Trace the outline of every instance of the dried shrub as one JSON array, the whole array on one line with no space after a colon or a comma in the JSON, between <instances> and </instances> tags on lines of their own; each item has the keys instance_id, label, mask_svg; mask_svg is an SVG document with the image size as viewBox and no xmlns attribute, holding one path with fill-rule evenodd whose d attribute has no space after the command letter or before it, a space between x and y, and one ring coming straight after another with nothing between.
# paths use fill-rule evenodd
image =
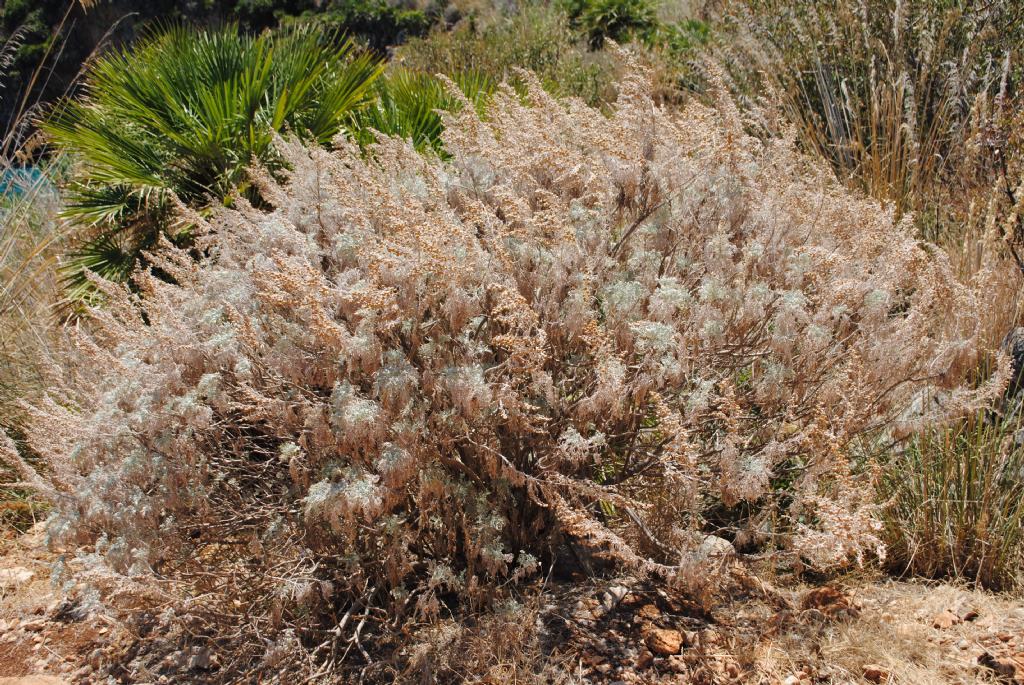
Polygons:
<instances>
[{"instance_id":1,"label":"dried shrub","mask_svg":"<svg viewBox=\"0 0 1024 685\"><path fill-rule=\"evenodd\" d=\"M77 341L81 358L49 401L36 408L31 447L47 458L57 495L51 535L92 551L85 577L127 605L161 607L153 622L221 655L212 667L223 681L262 671L311 675L395 649L404 623L491 607L549 564L567 541L625 567L682 582L708 581L702 536L715 524L742 543L770 543L821 569L881 553L869 465L875 451L915 429L964 412L1002 391L1005 368L978 390L962 382L980 356L978 313L984 306L984 269L969 286L957 282L942 251L920 243L875 202L850 193L783 139L763 143L747 135L729 99L672 115L652 105L646 73L633 65L610 117L575 101L557 102L527 73L528 99L504 87L483 121L468 105L446 119L443 141L452 159L423 158L404 142L383 140L368 159L343 139L334 152L278 142L292 172L285 185L254 171L261 196L277 209L225 208L204 225L202 264L169 247L151 258L165 279L139 272L136 291L95 279L107 300ZM942 402L920 403L922 393L941 392Z\"/></svg>"}]
</instances>

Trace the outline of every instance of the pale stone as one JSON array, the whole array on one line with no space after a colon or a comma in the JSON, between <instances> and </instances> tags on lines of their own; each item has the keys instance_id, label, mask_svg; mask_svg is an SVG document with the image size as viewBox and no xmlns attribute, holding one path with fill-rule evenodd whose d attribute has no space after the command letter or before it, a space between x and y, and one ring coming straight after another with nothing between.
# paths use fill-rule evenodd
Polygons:
<instances>
[{"instance_id":1,"label":"pale stone","mask_svg":"<svg viewBox=\"0 0 1024 685\"><path fill-rule=\"evenodd\" d=\"M31 581L35 575L33 571L23 567L10 567L12 568L0 569L0 587L8 588L13 587L17 587Z\"/></svg>"}]
</instances>

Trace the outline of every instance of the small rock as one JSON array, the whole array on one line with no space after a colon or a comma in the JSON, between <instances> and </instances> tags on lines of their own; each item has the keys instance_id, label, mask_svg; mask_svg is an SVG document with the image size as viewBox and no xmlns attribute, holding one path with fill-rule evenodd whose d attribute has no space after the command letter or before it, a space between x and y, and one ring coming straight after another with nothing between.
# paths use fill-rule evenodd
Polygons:
<instances>
[{"instance_id":1,"label":"small rock","mask_svg":"<svg viewBox=\"0 0 1024 685\"><path fill-rule=\"evenodd\" d=\"M970 644L966 639L961 639L956 645L957 649L961 651L965 651L969 648Z\"/></svg>"},{"instance_id":2,"label":"small rock","mask_svg":"<svg viewBox=\"0 0 1024 685\"><path fill-rule=\"evenodd\" d=\"M863 667L863 675L866 680L873 683L884 683L888 682L890 676L887 670L882 666L874 664L870 664Z\"/></svg>"},{"instance_id":3,"label":"small rock","mask_svg":"<svg viewBox=\"0 0 1024 685\"><path fill-rule=\"evenodd\" d=\"M208 670L211 668L212 664L211 652L207 649L202 649L192 655L189 661L189 670Z\"/></svg>"},{"instance_id":4,"label":"small rock","mask_svg":"<svg viewBox=\"0 0 1024 685\"><path fill-rule=\"evenodd\" d=\"M585 598L578 601L574 608L573 618L578 621L585 622L592 620L599 611L599 603L594 598Z\"/></svg>"},{"instance_id":5,"label":"small rock","mask_svg":"<svg viewBox=\"0 0 1024 685\"><path fill-rule=\"evenodd\" d=\"M840 588L827 585L810 590L803 595L800 602L800 606L804 613L804 618L813 621L823 620L825 618L835 619L855 617L859 615L859 610L849 595Z\"/></svg>"},{"instance_id":6,"label":"small rock","mask_svg":"<svg viewBox=\"0 0 1024 685\"><path fill-rule=\"evenodd\" d=\"M720 537L712 535L706 535L698 548L698 552L708 557L718 557L722 558L729 557L735 554L735 550L732 543Z\"/></svg>"},{"instance_id":7,"label":"small rock","mask_svg":"<svg viewBox=\"0 0 1024 685\"><path fill-rule=\"evenodd\" d=\"M602 616L613 611L626 596L629 592L629 589L623 586L611 586L601 597L600 605L594 609L594 614Z\"/></svg>"},{"instance_id":8,"label":"small rock","mask_svg":"<svg viewBox=\"0 0 1024 685\"><path fill-rule=\"evenodd\" d=\"M686 673L690 670L684 658L678 655L673 655L668 657L668 664L670 668L677 673Z\"/></svg>"},{"instance_id":9,"label":"small rock","mask_svg":"<svg viewBox=\"0 0 1024 685\"><path fill-rule=\"evenodd\" d=\"M650 627L645 632L645 642L650 650L655 654L663 657L677 654L682 646L683 642L683 636L679 631L670 629L663 629L654 627Z\"/></svg>"},{"instance_id":10,"label":"small rock","mask_svg":"<svg viewBox=\"0 0 1024 685\"><path fill-rule=\"evenodd\" d=\"M20 586L32 580L34 576L34 572L26 568L18 566L4 569L0 569L0 588L11 588Z\"/></svg>"},{"instance_id":11,"label":"small rock","mask_svg":"<svg viewBox=\"0 0 1024 685\"><path fill-rule=\"evenodd\" d=\"M961 604L956 610L955 612L958 618L963 622L971 622L975 620L979 617L979 612L969 605Z\"/></svg>"},{"instance_id":12,"label":"small rock","mask_svg":"<svg viewBox=\"0 0 1024 685\"><path fill-rule=\"evenodd\" d=\"M961 619L953 612L946 610L938 614L933 618L932 627L938 629L947 629L961 622Z\"/></svg>"},{"instance_id":13,"label":"small rock","mask_svg":"<svg viewBox=\"0 0 1024 685\"><path fill-rule=\"evenodd\" d=\"M798 677L794 675L789 675L786 679L782 681L782 685L801 685L801 681Z\"/></svg>"},{"instance_id":14,"label":"small rock","mask_svg":"<svg viewBox=\"0 0 1024 685\"><path fill-rule=\"evenodd\" d=\"M711 646L722 644L722 639L718 632L712 629L708 629L701 631L699 640L703 644Z\"/></svg>"},{"instance_id":15,"label":"small rock","mask_svg":"<svg viewBox=\"0 0 1024 685\"><path fill-rule=\"evenodd\" d=\"M616 603L621 602L629 592L629 588L621 585L617 585L609 588L607 592L609 594L613 597Z\"/></svg>"},{"instance_id":16,"label":"small rock","mask_svg":"<svg viewBox=\"0 0 1024 685\"><path fill-rule=\"evenodd\" d=\"M661 616L661 611L653 604L647 604L639 609L637 612L637 616L643 619L650 620L655 620Z\"/></svg>"}]
</instances>

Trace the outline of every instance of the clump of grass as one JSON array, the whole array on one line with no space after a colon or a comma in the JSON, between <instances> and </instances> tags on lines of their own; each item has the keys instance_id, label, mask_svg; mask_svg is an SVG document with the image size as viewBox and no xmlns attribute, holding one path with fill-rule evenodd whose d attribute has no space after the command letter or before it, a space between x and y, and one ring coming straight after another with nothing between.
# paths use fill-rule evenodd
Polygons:
<instances>
[{"instance_id":1,"label":"clump of grass","mask_svg":"<svg viewBox=\"0 0 1024 685\"><path fill-rule=\"evenodd\" d=\"M954 235L972 200L980 202L995 180L999 164L989 133L1011 107L1020 79L1019 61L1024 30L1024 7L1011 0L977 3L904 2L900 0L870 0L860 3L802 0L738 0L728 17L753 40L736 39L735 75L751 93L765 82L780 93L786 120L795 123L802 145L826 159L841 177L876 198L893 204L898 213L915 212L921 231L932 240L950 230Z\"/></svg>"},{"instance_id":2,"label":"clump of grass","mask_svg":"<svg viewBox=\"0 0 1024 685\"><path fill-rule=\"evenodd\" d=\"M26 402L37 401L44 394L63 330L53 312L62 295L58 277L60 257L70 245L70 227L58 217L64 205L59 188L68 168L65 155L47 146L33 124L44 104L45 87L67 45L67 31L77 10L89 11L96 2L80 0L64 4L49 39L37 47L30 44L35 26L28 23L11 32L0 49L0 108L5 117L0 135L0 429L11 435L34 464L34 456L22 442ZM0 465L0 530L23 530L39 519L45 506L26 489L7 485L17 477ZM33 55L26 72L25 53Z\"/></svg>"},{"instance_id":3,"label":"clump of grass","mask_svg":"<svg viewBox=\"0 0 1024 685\"><path fill-rule=\"evenodd\" d=\"M519 84L515 68L525 68L535 73L548 91L558 96L579 97L591 106L604 105L615 98L616 65L604 51L592 52L571 26L569 16L558 6L526 3L518 12L493 16L487 20L462 22L450 31L436 31L425 37L412 39L396 50L394 63L428 73L460 74L477 73L496 83L506 80Z\"/></svg>"},{"instance_id":4,"label":"clump of grass","mask_svg":"<svg viewBox=\"0 0 1024 685\"><path fill-rule=\"evenodd\" d=\"M964 579L993 589L1017 585L1024 556L1024 451L1021 416L998 418L979 414L952 427L920 434L904 451L894 455L886 466L882 495L889 501L885 516L885 530L891 565L898 571L932 578L949 577Z\"/></svg>"},{"instance_id":5,"label":"clump of grass","mask_svg":"<svg viewBox=\"0 0 1024 685\"><path fill-rule=\"evenodd\" d=\"M0 190L0 429L18 437L25 418L22 403L40 397L53 356L55 338L59 331L51 314L51 305L58 296L55 276L57 260L65 235L57 216L60 206L59 196L46 173L33 174L16 162L2 161L0 165L0 177L3 186ZM11 473L0 465L0 532L10 529L22 531L39 519L40 502L23 489L3 486L13 479Z\"/></svg>"},{"instance_id":6,"label":"clump of grass","mask_svg":"<svg viewBox=\"0 0 1024 685\"><path fill-rule=\"evenodd\" d=\"M52 313L52 306L60 296L57 277L58 256L65 246L66 230L57 218L62 202L50 176L62 165L58 158L42 168L24 166L16 160L0 160L0 291L0 428L18 438L25 418L22 402L38 399L46 385L47 373L54 359L53 349L60 330ZM23 489L4 487L12 475L0 465L0 531L9 528L23 530L38 519L39 502Z\"/></svg>"}]
</instances>

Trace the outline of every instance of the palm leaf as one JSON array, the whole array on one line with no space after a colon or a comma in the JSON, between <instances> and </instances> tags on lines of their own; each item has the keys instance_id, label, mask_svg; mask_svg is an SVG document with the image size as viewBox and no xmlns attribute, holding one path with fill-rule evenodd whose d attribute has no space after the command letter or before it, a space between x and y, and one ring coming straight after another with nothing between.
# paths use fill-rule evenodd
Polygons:
<instances>
[{"instance_id":1,"label":"palm leaf","mask_svg":"<svg viewBox=\"0 0 1024 685\"><path fill-rule=\"evenodd\" d=\"M60 104L42 126L56 144L70 152L77 161L77 175L66 217L103 230L101 237L87 241L72 261L102 274L124 279L131 271L124 265L138 261L138 248L167 227L169 198L174 195L195 208L223 202L243 189L252 200L259 201L245 176L254 158L272 170L280 167L273 148L273 135L289 131L304 141L328 144L360 108L366 107L383 67L379 61L339 35L300 25L285 30L256 36L242 35L232 26L216 30L197 30L180 26L160 27L134 46L105 56L90 69L82 98Z\"/></svg>"},{"instance_id":2,"label":"palm leaf","mask_svg":"<svg viewBox=\"0 0 1024 685\"><path fill-rule=\"evenodd\" d=\"M431 75L406 69L396 69L377 83L377 98L375 104L357 112L355 120L356 138L363 146L374 141L374 132L409 140L418 151L430 150L443 155L442 139L443 125L440 111L457 111L460 103L439 79ZM480 72L467 71L453 79L466 97L480 110L495 88L493 80Z\"/></svg>"}]
</instances>

